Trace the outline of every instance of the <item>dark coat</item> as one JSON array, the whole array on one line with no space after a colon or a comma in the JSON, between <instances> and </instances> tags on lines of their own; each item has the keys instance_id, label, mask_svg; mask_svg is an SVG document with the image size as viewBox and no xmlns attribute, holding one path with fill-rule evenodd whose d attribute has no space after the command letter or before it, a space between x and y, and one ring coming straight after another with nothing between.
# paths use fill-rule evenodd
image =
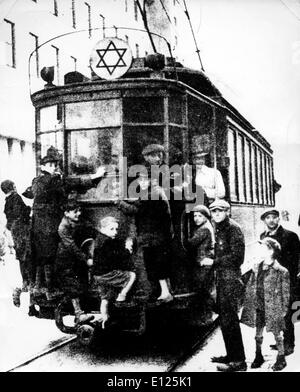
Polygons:
<instances>
[{"instance_id":1,"label":"dark coat","mask_svg":"<svg viewBox=\"0 0 300 392\"><path fill-rule=\"evenodd\" d=\"M193 260L195 261L197 265L201 265L202 260L205 258L214 258L214 234L210 222L206 222L201 225L202 226L196 227L192 237L188 241L188 246L190 249Z\"/></svg>"},{"instance_id":2,"label":"dark coat","mask_svg":"<svg viewBox=\"0 0 300 392\"><path fill-rule=\"evenodd\" d=\"M139 245L148 247L157 246L168 247L172 238L172 228L170 208L169 203L162 188L158 187L154 187L154 193L157 200L153 200L153 196L148 192L147 197L138 200L132 204L122 201L120 203L119 207L125 214L134 215L136 224L138 241Z\"/></svg>"},{"instance_id":3,"label":"dark coat","mask_svg":"<svg viewBox=\"0 0 300 392\"><path fill-rule=\"evenodd\" d=\"M21 197L17 192L13 192L13 193L6 197L4 212L6 216L7 222L7 229L11 231L12 236L17 259L22 262L23 261L30 257L30 207L25 205L25 204Z\"/></svg>"},{"instance_id":4,"label":"dark coat","mask_svg":"<svg viewBox=\"0 0 300 392\"><path fill-rule=\"evenodd\" d=\"M219 224L215 224L215 238L216 241L215 246L215 260L214 265L217 271L228 270L236 271L240 271L240 268L244 260L245 248L245 243L244 236L239 225L236 222L229 218L227 218Z\"/></svg>"},{"instance_id":5,"label":"dark coat","mask_svg":"<svg viewBox=\"0 0 300 392\"><path fill-rule=\"evenodd\" d=\"M95 245L93 261L93 275L100 276L108 273L115 270L128 271L134 271L134 265L131 259L131 255L125 247L124 242L117 238L113 239L101 233L99 233L95 241Z\"/></svg>"},{"instance_id":6,"label":"dark coat","mask_svg":"<svg viewBox=\"0 0 300 392\"><path fill-rule=\"evenodd\" d=\"M287 269L281 266L277 260L265 271L264 282L264 303L265 323L267 332L277 332L285 329L285 324L284 317L288 310L289 305L290 289L289 273ZM257 266L252 272L246 287L243 312L242 313L241 322L251 327L255 327L256 323L257 297L257 278L262 266L261 264L259 269Z\"/></svg>"},{"instance_id":7,"label":"dark coat","mask_svg":"<svg viewBox=\"0 0 300 392\"><path fill-rule=\"evenodd\" d=\"M265 232L260 235L260 240L268 237L272 238L279 242L281 246L281 256L279 260L280 264L288 270L290 275L290 280L292 292L296 288L297 284L297 275L300 270L300 243L297 234L291 231L285 229L281 226L279 226L276 232L271 235Z\"/></svg>"}]
</instances>

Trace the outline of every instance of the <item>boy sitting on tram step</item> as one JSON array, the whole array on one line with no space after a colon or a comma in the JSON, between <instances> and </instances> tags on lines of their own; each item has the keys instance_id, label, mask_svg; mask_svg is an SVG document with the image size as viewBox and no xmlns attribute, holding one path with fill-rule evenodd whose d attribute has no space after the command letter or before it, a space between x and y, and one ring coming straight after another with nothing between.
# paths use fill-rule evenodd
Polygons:
<instances>
[{"instance_id":1,"label":"boy sitting on tram step","mask_svg":"<svg viewBox=\"0 0 300 392\"><path fill-rule=\"evenodd\" d=\"M215 240L214 231L210 219L211 215L209 209L203 205L197 205L192 209L193 215L193 219L196 226L192 236L188 241L187 245L193 260L193 275L194 287L201 304L203 316L203 322L205 323L209 322L212 316L213 300L211 294L213 284L214 276L213 268L212 268L214 260L214 248Z\"/></svg>"},{"instance_id":2,"label":"boy sitting on tram step","mask_svg":"<svg viewBox=\"0 0 300 392\"><path fill-rule=\"evenodd\" d=\"M87 290L88 278L88 266L92 266L92 259L87 256L77 245L74 239L75 235L75 232L79 225L79 219L81 212L79 205L76 201L69 201L65 206L64 211L64 215L59 226L58 232L60 239L58 247L56 262L56 275L59 287L63 290L66 295L70 297L75 313L75 326L91 320L94 316L85 314L82 310L80 304L79 296Z\"/></svg>"},{"instance_id":3,"label":"boy sitting on tram step","mask_svg":"<svg viewBox=\"0 0 300 392\"><path fill-rule=\"evenodd\" d=\"M92 288L98 292L101 298L100 311L100 315L102 322L102 328L105 328L105 324L109 317L108 309L109 301L114 299L119 302L125 301L126 297L136 278L135 268L131 259L132 247L132 240L128 238L124 244L120 239L116 238L118 231L118 220L111 216L106 216L100 220L100 231L96 239L95 244L93 263L93 269Z\"/></svg>"},{"instance_id":4,"label":"boy sitting on tram step","mask_svg":"<svg viewBox=\"0 0 300 392\"><path fill-rule=\"evenodd\" d=\"M271 238L267 237L260 241L261 249L262 262L254 265L253 270L247 284L242 315L241 322L251 327L256 327L256 355L251 367L258 368L263 364L264 360L261 350L263 339L263 331L265 326L268 333L271 332L274 334L278 352L277 360L271 368L275 371L279 371L286 367L285 354L283 339L283 332L285 328L285 316L288 310L290 293L290 282L288 270L281 265L277 260L280 259L281 247L277 241Z\"/></svg>"}]
</instances>

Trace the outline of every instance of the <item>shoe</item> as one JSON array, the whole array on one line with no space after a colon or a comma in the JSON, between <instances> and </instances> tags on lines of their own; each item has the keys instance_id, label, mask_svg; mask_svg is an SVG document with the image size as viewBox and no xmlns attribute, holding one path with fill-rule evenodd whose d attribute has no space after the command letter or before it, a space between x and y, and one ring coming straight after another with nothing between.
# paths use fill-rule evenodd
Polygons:
<instances>
[{"instance_id":1,"label":"shoe","mask_svg":"<svg viewBox=\"0 0 300 392\"><path fill-rule=\"evenodd\" d=\"M219 363L228 364L230 361L227 356L215 356L211 358L211 362L215 363Z\"/></svg>"},{"instance_id":2,"label":"shoe","mask_svg":"<svg viewBox=\"0 0 300 392\"><path fill-rule=\"evenodd\" d=\"M243 362L230 362L227 364L221 364L217 366L217 369L218 371L227 372L246 371L247 369L247 365L245 361L241 361Z\"/></svg>"},{"instance_id":3,"label":"shoe","mask_svg":"<svg viewBox=\"0 0 300 392\"><path fill-rule=\"evenodd\" d=\"M29 307L28 316L31 317L39 317L39 313L36 309L34 305L30 305Z\"/></svg>"},{"instance_id":4,"label":"shoe","mask_svg":"<svg viewBox=\"0 0 300 392\"><path fill-rule=\"evenodd\" d=\"M290 355L294 353L294 347L289 346L291 347L286 347L285 350L285 356L286 356Z\"/></svg>"},{"instance_id":5,"label":"shoe","mask_svg":"<svg viewBox=\"0 0 300 392\"><path fill-rule=\"evenodd\" d=\"M285 356L283 355L278 355L276 361L272 367L273 371L280 371L286 367L287 365L285 360Z\"/></svg>"},{"instance_id":6,"label":"shoe","mask_svg":"<svg viewBox=\"0 0 300 392\"><path fill-rule=\"evenodd\" d=\"M262 354L256 354L256 356L254 360L251 365L251 368L254 369L261 367L261 365L265 362L264 360L264 356L263 358Z\"/></svg>"},{"instance_id":7,"label":"shoe","mask_svg":"<svg viewBox=\"0 0 300 392\"><path fill-rule=\"evenodd\" d=\"M277 350L277 344L271 344L270 347L272 350Z\"/></svg>"},{"instance_id":8,"label":"shoe","mask_svg":"<svg viewBox=\"0 0 300 392\"><path fill-rule=\"evenodd\" d=\"M173 294L169 294L165 297L161 296L156 299L160 302L166 303L170 302L174 299L172 295Z\"/></svg>"},{"instance_id":9,"label":"shoe","mask_svg":"<svg viewBox=\"0 0 300 392\"><path fill-rule=\"evenodd\" d=\"M74 320L75 326L81 325L88 322L89 321L93 320L94 318L94 316L93 315L89 315L82 313L78 315L76 315Z\"/></svg>"}]
</instances>

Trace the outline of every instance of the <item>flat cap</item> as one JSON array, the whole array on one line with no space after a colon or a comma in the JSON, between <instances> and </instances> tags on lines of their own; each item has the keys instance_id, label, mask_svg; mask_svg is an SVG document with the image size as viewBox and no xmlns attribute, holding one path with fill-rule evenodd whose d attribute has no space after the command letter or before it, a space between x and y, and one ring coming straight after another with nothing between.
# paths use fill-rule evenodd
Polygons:
<instances>
[{"instance_id":1,"label":"flat cap","mask_svg":"<svg viewBox=\"0 0 300 392\"><path fill-rule=\"evenodd\" d=\"M261 216L261 220L264 220L268 215L272 214L276 216L276 217L280 217L278 216L280 215L278 210L274 209L269 209L265 211Z\"/></svg>"},{"instance_id":2,"label":"flat cap","mask_svg":"<svg viewBox=\"0 0 300 392\"><path fill-rule=\"evenodd\" d=\"M145 147L142 152L142 155L146 155L150 154L154 152L165 152L164 146L163 146L159 144L150 144Z\"/></svg>"},{"instance_id":3,"label":"flat cap","mask_svg":"<svg viewBox=\"0 0 300 392\"><path fill-rule=\"evenodd\" d=\"M230 209L230 204L224 200L220 199L218 199L214 201L214 202L210 204L209 209L212 211L217 209L222 210L226 210Z\"/></svg>"},{"instance_id":4,"label":"flat cap","mask_svg":"<svg viewBox=\"0 0 300 392\"><path fill-rule=\"evenodd\" d=\"M199 212L203 215L208 219L210 219L211 215L209 210L206 206L202 205L195 205L197 206L193 207L192 212Z\"/></svg>"}]
</instances>

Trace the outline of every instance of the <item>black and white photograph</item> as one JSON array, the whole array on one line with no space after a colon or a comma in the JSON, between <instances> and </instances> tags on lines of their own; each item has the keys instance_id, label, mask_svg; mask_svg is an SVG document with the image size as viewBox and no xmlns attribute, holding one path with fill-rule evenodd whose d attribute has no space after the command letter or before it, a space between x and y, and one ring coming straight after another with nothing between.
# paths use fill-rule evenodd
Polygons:
<instances>
[{"instance_id":1,"label":"black and white photograph","mask_svg":"<svg viewBox=\"0 0 300 392\"><path fill-rule=\"evenodd\" d=\"M300 46L300 0L0 0L0 373L98 372L104 388L153 389L167 387L191 389L200 373L275 373L300 372Z\"/></svg>"}]
</instances>

